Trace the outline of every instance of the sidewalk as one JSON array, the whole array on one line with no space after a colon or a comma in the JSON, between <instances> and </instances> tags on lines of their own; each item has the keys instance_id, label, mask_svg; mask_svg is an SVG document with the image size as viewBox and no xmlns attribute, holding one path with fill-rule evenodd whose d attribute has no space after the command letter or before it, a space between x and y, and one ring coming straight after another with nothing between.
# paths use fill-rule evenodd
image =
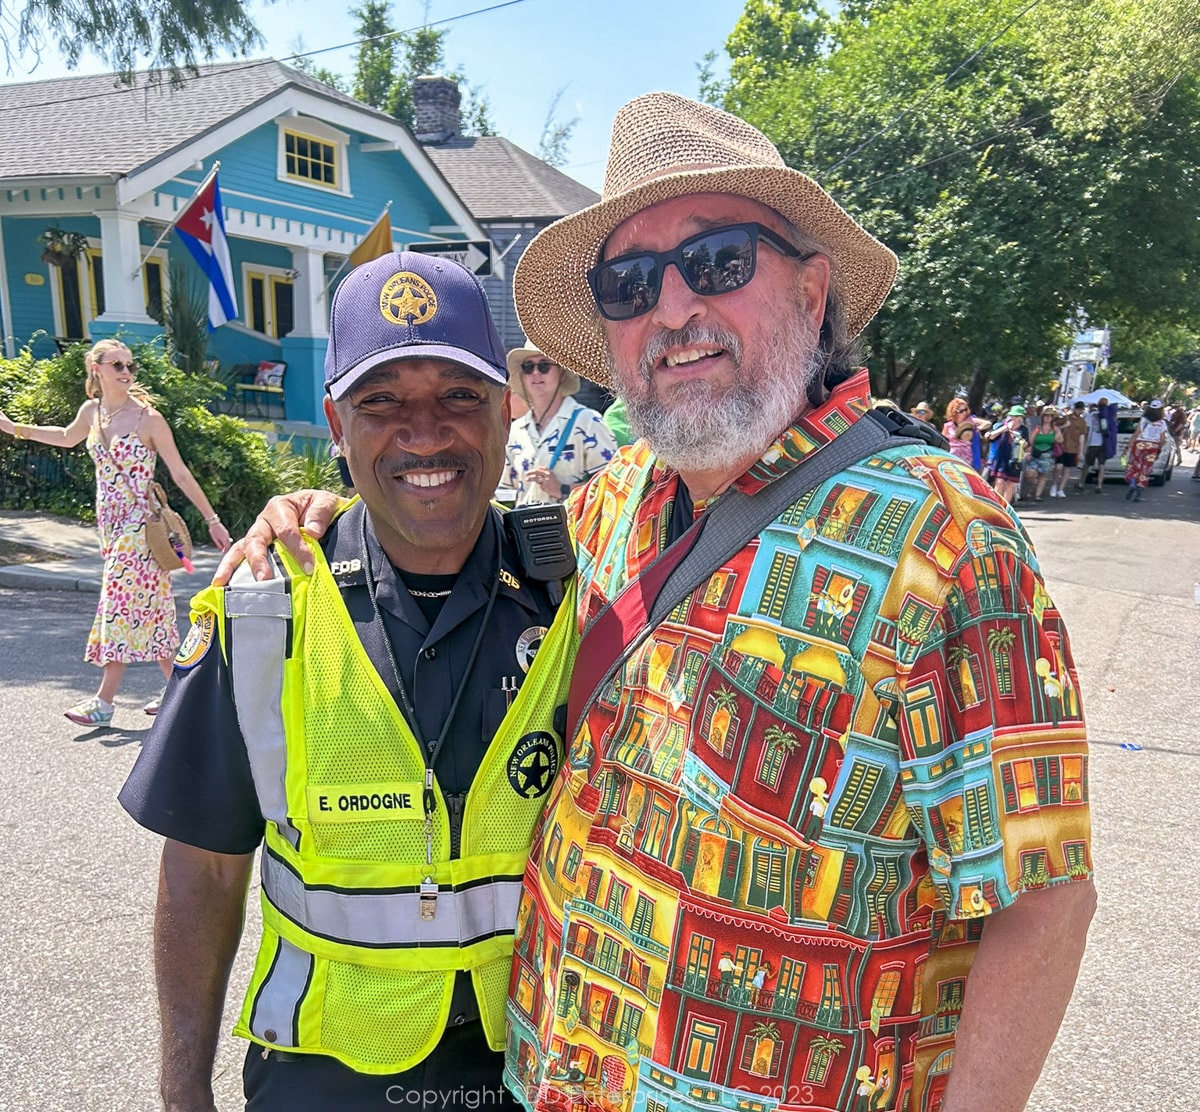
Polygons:
<instances>
[{"instance_id":1,"label":"sidewalk","mask_svg":"<svg viewBox=\"0 0 1200 1112\"><path fill-rule=\"evenodd\" d=\"M28 563L0 565L0 588L100 592L103 565L96 527L61 517L25 511L0 510L0 538L57 554L60 558ZM174 597L185 601L209 582L219 562L219 554L215 548L197 546L192 557L196 570L192 575L179 570L171 575Z\"/></svg>"}]
</instances>

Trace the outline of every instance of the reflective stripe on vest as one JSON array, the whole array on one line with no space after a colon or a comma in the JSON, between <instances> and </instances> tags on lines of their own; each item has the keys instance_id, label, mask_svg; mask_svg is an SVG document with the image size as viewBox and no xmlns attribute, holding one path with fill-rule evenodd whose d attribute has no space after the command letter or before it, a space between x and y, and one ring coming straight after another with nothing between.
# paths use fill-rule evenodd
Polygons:
<instances>
[{"instance_id":1,"label":"reflective stripe on vest","mask_svg":"<svg viewBox=\"0 0 1200 1112\"><path fill-rule=\"evenodd\" d=\"M283 661L286 657L292 611L287 579L276 573L275 579L255 581L246 564L238 569L225 593L225 611L230 632L229 665L235 707L243 737L255 740L247 749L263 818L274 823L294 848L299 845L299 833L289 822L284 776L286 765L286 739L282 714Z\"/></svg>"},{"instance_id":2,"label":"reflective stripe on vest","mask_svg":"<svg viewBox=\"0 0 1200 1112\"><path fill-rule=\"evenodd\" d=\"M251 1031L265 1042L283 1046L296 1046L299 1040L298 1029L299 1010L313 973L314 957L284 939L279 939L277 952L269 973L260 988L255 1000L250 1022Z\"/></svg>"},{"instance_id":3,"label":"reflective stripe on vest","mask_svg":"<svg viewBox=\"0 0 1200 1112\"><path fill-rule=\"evenodd\" d=\"M418 890L365 891L361 889L338 889L330 886L306 887L300 877L268 848L262 853L262 892L280 913L312 935L335 942L373 948L466 947L497 936L514 934L522 881L520 876L494 878L456 888L446 885L439 886L435 919L425 921L421 916Z\"/></svg>"}]
</instances>

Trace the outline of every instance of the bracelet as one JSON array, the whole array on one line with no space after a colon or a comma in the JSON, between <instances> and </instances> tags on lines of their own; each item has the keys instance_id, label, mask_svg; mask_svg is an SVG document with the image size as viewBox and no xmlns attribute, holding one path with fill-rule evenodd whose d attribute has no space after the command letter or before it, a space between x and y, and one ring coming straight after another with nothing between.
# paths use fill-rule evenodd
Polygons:
<instances>
[{"instance_id":1,"label":"bracelet","mask_svg":"<svg viewBox=\"0 0 1200 1112\"><path fill-rule=\"evenodd\" d=\"M19 439L24 439L26 438L22 432L20 431L21 427L18 423L14 422L14 427L13 434L14 438Z\"/></svg>"},{"instance_id":2,"label":"bracelet","mask_svg":"<svg viewBox=\"0 0 1200 1112\"><path fill-rule=\"evenodd\" d=\"M220 523L220 519L219 514L213 513L211 516L204 519L206 525L211 526Z\"/></svg>"}]
</instances>

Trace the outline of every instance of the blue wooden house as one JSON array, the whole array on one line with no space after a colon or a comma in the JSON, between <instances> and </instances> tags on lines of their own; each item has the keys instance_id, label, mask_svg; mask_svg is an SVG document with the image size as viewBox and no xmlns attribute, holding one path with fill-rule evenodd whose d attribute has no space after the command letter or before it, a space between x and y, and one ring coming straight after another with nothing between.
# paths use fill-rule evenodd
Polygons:
<instances>
[{"instance_id":1,"label":"blue wooden house","mask_svg":"<svg viewBox=\"0 0 1200 1112\"><path fill-rule=\"evenodd\" d=\"M204 67L177 89L141 74L127 87L108 74L0 86L0 331L8 356L30 341L36 355L50 355L66 341L120 334L134 341L161 335L160 312L173 261L180 259L198 288L205 282L176 235L150 250L217 160L240 317L212 333L209 354L224 365L283 362L287 419L320 425L330 282L389 202L394 243L488 239L486 232L412 134L401 123L279 62L259 60ZM79 234L78 254L61 266L43 262L41 236L54 227Z\"/></svg>"}]
</instances>

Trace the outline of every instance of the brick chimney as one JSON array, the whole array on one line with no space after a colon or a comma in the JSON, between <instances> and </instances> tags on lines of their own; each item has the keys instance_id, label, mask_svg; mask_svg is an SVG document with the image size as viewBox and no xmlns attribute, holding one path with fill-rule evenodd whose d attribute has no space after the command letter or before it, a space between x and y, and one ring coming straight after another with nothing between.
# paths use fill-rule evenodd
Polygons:
<instances>
[{"instance_id":1,"label":"brick chimney","mask_svg":"<svg viewBox=\"0 0 1200 1112\"><path fill-rule=\"evenodd\" d=\"M457 82L450 78L434 75L423 75L415 79L412 92L414 108L414 132L418 141L425 143L440 143L461 134L461 118L460 111L461 97Z\"/></svg>"}]
</instances>

